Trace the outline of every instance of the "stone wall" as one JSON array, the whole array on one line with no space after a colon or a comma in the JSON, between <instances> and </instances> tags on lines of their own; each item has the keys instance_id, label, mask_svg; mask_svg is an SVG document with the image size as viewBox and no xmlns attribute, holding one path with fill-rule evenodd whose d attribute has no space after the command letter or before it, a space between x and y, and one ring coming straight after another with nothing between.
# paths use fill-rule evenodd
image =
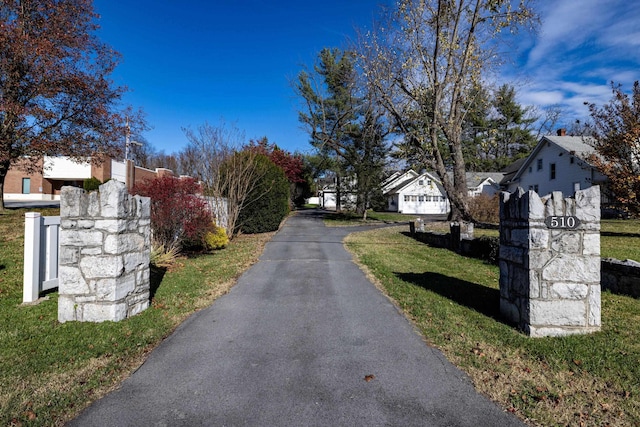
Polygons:
<instances>
[{"instance_id":1,"label":"stone wall","mask_svg":"<svg viewBox=\"0 0 640 427\"><path fill-rule=\"evenodd\" d=\"M100 186L99 192L86 193L81 188L63 187L61 197L61 206L58 320L62 322L74 320L96 322L107 321L118 321L138 313L147 308L149 303L150 272L149 268L150 252L150 198L129 195L125 184L112 180Z\"/></svg>"},{"instance_id":2,"label":"stone wall","mask_svg":"<svg viewBox=\"0 0 640 427\"><path fill-rule=\"evenodd\" d=\"M603 258L601 265L602 265L601 282L602 290L608 290L613 293L627 295L636 298L640 298L640 263L628 259L623 261L611 258Z\"/></svg>"},{"instance_id":3,"label":"stone wall","mask_svg":"<svg viewBox=\"0 0 640 427\"><path fill-rule=\"evenodd\" d=\"M515 323L526 333L532 336L554 336L593 332L599 330L601 325L600 250L600 187L594 186L588 189L578 191L573 198L563 198L562 193L556 192L541 198L534 191L525 192L521 188L513 193L502 193L500 208L500 311L507 319ZM574 216L581 222L576 229L555 229L545 224L545 219L551 216Z\"/></svg>"}]
</instances>

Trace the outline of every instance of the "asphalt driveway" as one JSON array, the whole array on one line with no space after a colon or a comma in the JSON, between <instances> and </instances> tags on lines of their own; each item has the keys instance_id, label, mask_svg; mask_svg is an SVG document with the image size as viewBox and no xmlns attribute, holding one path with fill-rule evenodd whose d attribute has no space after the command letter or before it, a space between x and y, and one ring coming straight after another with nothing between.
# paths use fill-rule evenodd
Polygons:
<instances>
[{"instance_id":1,"label":"asphalt driveway","mask_svg":"<svg viewBox=\"0 0 640 427\"><path fill-rule=\"evenodd\" d=\"M511 426L522 425L516 418L475 392L467 377L447 361L439 351L426 345L414 328L367 279L343 247L342 239L355 228L325 228L317 211L303 211L290 218L266 247L259 262L244 274L234 288L208 308L192 316L155 350L141 368L122 384L120 388L94 404L70 424L76 426L473 426Z\"/></svg>"}]
</instances>

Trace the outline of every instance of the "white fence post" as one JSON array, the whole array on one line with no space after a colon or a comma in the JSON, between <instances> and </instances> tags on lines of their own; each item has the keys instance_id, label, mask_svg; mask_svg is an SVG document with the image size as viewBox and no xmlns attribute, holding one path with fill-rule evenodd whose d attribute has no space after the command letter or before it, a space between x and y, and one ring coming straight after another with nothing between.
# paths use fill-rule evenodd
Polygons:
<instances>
[{"instance_id":1,"label":"white fence post","mask_svg":"<svg viewBox=\"0 0 640 427\"><path fill-rule=\"evenodd\" d=\"M23 300L23 303L28 303L36 301L39 297L40 269L40 258L41 214L36 212L27 212L25 215L25 233L24 256Z\"/></svg>"},{"instance_id":2,"label":"white fence post","mask_svg":"<svg viewBox=\"0 0 640 427\"><path fill-rule=\"evenodd\" d=\"M42 217L42 224L44 227L44 241L45 247L43 252L41 249L41 256L44 255L45 259L44 271L41 269L42 276L40 280L42 284L41 291L45 291L50 289L57 288L59 283L58 276L59 235L60 217L58 216L52 216L50 217Z\"/></svg>"}]
</instances>

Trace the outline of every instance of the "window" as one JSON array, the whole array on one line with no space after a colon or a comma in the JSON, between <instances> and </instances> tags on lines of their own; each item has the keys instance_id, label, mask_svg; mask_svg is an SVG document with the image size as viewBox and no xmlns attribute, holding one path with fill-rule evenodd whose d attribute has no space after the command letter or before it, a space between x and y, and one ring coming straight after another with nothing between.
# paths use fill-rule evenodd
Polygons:
<instances>
[{"instance_id":1,"label":"window","mask_svg":"<svg viewBox=\"0 0 640 427\"><path fill-rule=\"evenodd\" d=\"M420 202L424 202L425 200L425 196L421 195L419 196L418 197L418 201Z\"/></svg>"},{"instance_id":2,"label":"window","mask_svg":"<svg viewBox=\"0 0 640 427\"><path fill-rule=\"evenodd\" d=\"M550 179L552 180L556 179L556 165L555 163L551 163L550 166Z\"/></svg>"},{"instance_id":3,"label":"window","mask_svg":"<svg viewBox=\"0 0 640 427\"><path fill-rule=\"evenodd\" d=\"M425 185L424 184L424 180L422 179L418 181L418 185L421 186Z\"/></svg>"},{"instance_id":4,"label":"window","mask_svg":"<svg viewBox=\"0 0 640 427\"><path fill-rule=\"evenodd\" d=\"M528 169L528 172L531 173L532 172L532 168L531 165Z\"/></svg>"},{"instance_id":5,"label":"window","mask_svg":"<svg viewBox=\"0 0 640 427\"><path fill-rule=\"evenodd\" d=\"M581 182L574 182L573 185L574 192L575 192L579 191L581 186L580 183Z\"/></svg>"},{"instance_id":6,"label":"window","mask_svg":"<svg viewBox=\"0 0 640 427\"><path fill-rule=\"evenodd\" d=\"M537 194L539 192L539 188L537 184L535 185L534 186L534 190Z\"/></svg>"},{"instance_id":7,"label":"window","mask_svg":"<svg viewBox=\"0 0 640 427\"><path fill-rule=\"evenodd\" d=\"M404 195L404 200L405 202L409 202L410 200L410 196L408 195Z\"/></svg>"},{"instance_id":8,"label":"window","mask_svg":"<svg viewBox=\"0 0 640 427\"><path fill-rule=\"evenodd\" d=\"M538 159L537 162L537 171L538 171L542 170L543 166L543 161L542 159Z\"/></svg>"},{"instance_id":9,"label":"window","mask_svg":"<svg viewBox=\"0 0 640 427\"><path fill-rule=\"evenodd\" d=\"M412 195L411 197L411 201L414 202L418 201L417 200L417 196L416 195Z\"/></svg>"},{"instance_id":10,"label":"window","mask_svg":"<svg viewBox=\"0 0 640 427\"><path fill-rule=\"evenodd\" d=\"M22 181L22 194L30 194L30 178L23 178Z\"/></svg>"},{"instance_id":11,"label":"window","mask_svg":"<svg viewBox=\"0 0 640 427\"><path fill-rule=\"evenodd\" d=\"M431 180L427 180L427 185L431 186L432 185L432 181Z\"/></svg>"},{"instance_id":12,"label":"window","mask_svg":"<svg viewBox=\"0 0 640 427\"><path fill-rule=\"evenodd\" d=\"M570 164L574 164L574 160L575 161L573 156L571 157L570 158Z\"/></svg>"}]
</instances>

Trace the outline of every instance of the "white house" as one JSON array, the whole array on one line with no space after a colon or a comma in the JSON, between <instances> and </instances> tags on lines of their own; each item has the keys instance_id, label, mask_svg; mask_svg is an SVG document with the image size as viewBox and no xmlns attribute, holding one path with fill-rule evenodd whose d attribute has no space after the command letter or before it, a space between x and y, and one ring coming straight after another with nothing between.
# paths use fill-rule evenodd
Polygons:
<instances>
[{"instance_id":1,"label":"white house","mask_svg":"<svg viewBox=\"0 0 640 427\"><path fill-rule=\"evenodd\" d=\"M318 188L318 200L320 207L330 210L335 210L337 207L337 193L336 178L332 176L320 179L317 182ZM342 209L350 209L355 207L357 195L349 190L355 185L355 181L351 178L342 178L341 197L341 205Z\"/></svg>"},{"instance_id":2,"label":"white house","mask_svg":"<svg viewBox=\"0 0 640 427\"><path fill-rule=\"evenodd\" d=\"M466 178L468 190L468 195L471 197L475 197L481 195L485 195L489 197L492 197L501 191L500 183L503 178L504 174L499 172L466 172Z\"/></svg>"},{"instance_id":3,"label":"white house","mask_svg":"<svg viewBox=\"0 0 640 427\"><path fill-rule=\"evenodd\" d=\"M396 186L384 193L387 198L387 209L390 211L409 214L448 214L450 210L450 204L443 187L439 180L433 175L429 173L424 173L415 177L410 173L400 175L395 182Z\"/></svg>"},{"instance_id":4,"label":"white house","mask_svg":"<svg viewBox=\"0 0 640 427\"><path fill-rule=\"evenodd\" d=\"M420 175L413 170L409 170L405 172L396 171L393 174L383 181L381 187L383 194L385 194L392 189L396 187L403 182L408 182L418 177Z\"/></svg>"},{"instance_id":5,"label":"white house","mask_svg":"<svg viewBox=\"0 0 640 427\"><path fill-rule=\"evenodd\" d=\"M542 195L547 195L554 191L560 191L566 196L572 196L578 190L587 188L593 185L606 185L606 177L587 161L588 156L595 152L594 148L586 142L588 138L579 136L566 136L563 130L559 130L557 136L544 136L524 162L520 166L515 174L506 183L509 192L514 192L519 186L525 190L533 190Z\"/></svg>"}]
</instances>

